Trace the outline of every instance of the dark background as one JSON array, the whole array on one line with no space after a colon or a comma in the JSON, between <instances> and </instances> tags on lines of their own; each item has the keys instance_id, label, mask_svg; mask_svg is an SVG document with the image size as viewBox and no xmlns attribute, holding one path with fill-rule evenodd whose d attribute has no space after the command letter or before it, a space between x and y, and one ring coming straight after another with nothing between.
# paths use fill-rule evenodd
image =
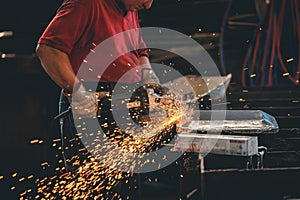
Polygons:
<instances>
[{"instance_id":1,"label":"dark background","mask_svg":"<svg viewBox=\"0 0 300 200\"><path fill-rule=\"evenodd\" d=\"M34 193L35 188L34 179L53 174L60 158L60 153L57 148L52 146L52 140L59 137L57 122L53 121L53 117L57 114L57 105L59 89L43 70L35 54L35 49L38 38L54 15L56 10L62 2L58 0L30 0L28 1L2 1L0 8L0 31L13 31L13 37L0 38L0 52L16 54L16 58L0 59L0 90L1 94L0 103L1 114L0 119L0 176L4 176L0 183L0 199L17 199L20 193L31 188ZM200 44L205 46L223 74L233 73L232 85L240 85L240 64L247 47L246 41L252 36L254 27L241 27L225 39L224 43L226 67L222 66L220 60L220 41L218 37L211 37L212 33L220 33L224 16L229 1L223 0L156 0L151 10L140 12L141 26L166 27L190 35L198 33L207 34L207 37L203 37ZM231 6L230 15L243 15L249 13L254 15L254 18L246 19L256 23L254 0L238 0ZM30 141L37 139L40 143L31 144ZM40 165L46 162L50 164L45 167ZM28 180L29 175L35 176ZM180 68L180 62L175 67ZM16 177L11 176L17 172ZM26 180L22 181L23 176ZM15 185L15 189L11 189Z\"/></svg>"},{"instance_id":2,"label":"dark background","mask_svg":"<svg viewBox=\"0 0 300 200\"><path fill-rule=\"evenodd\" d=\"M0 127L1 138L0 143L0 174L4 177L0 182L0 199L18 199L20 193L31 188L34 192L36 190L34 181L38 178L51 173L42 169L41 164L46 161L50 162L55 159L55 149L51 147L51 138L58 137L58 133L55 128L51 128L51 119L57 112L57 107L55 104L59 90L57 86L48 78L35 55L35 47L38 38L62 1L52 1L48 0L44 1L30 0L32 1L2 1L0 8L0 31L13 31L13 37L0 38L0 52L5 53L16 54L16 58L6 59L0 59L1 74L0 77L0 89L1 93L0 108L1 112ZM30 144L30 141L36 139L44 142L40 144ZM17 172L16 177L11 176ZM28 180L32 174L34 177ZM23 182L21 177L25 177ZM14 185L15 189L11 190Z\"/></svg>"}]
</instances>

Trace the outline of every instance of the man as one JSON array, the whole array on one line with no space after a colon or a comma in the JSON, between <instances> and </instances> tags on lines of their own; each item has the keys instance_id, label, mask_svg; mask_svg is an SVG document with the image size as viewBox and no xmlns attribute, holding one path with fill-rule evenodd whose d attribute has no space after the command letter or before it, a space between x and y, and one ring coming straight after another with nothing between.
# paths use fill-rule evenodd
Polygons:
<instances>
[{"instance_id":1,"label":"man","mask_svg":"<svg viewBox=\"0 0 300 200\"><path fill-rule=\"evenodd\" d=\"M139 28L137 11L144 8L148 9L151 7L153 0L65 0L39 40L36 51L45 70L54 81L62 88L62 92L60 100L60 112L66 111L71 103L72 110L87 118L96 116L95 112L99 112L98 107L101 104L99 124L103 124L103 118L112 122L113 118L110 112L110 101L106 98L112 91L115 85L121 77L124 83L131 84L140 82L145 83L153 82L158 84L158 79L152 71L150 65L146 48L138 49L134 47L146 47L142 39L134 36L140 37L140 35L129 35L129 39L123 42L127 44L116 43L112 48L117 52L126 45L130 46L131 51L121 55L109 66L101 66L105 68L101 76L85 76L85 82L76 76L84 60L95 47L107 39L125 31ZM62 141L63 154L67 168L72 169L76 168L86 160L83 154L88 155L86 151L83 153L78 151L84 147L75 136L76 129L73 123L72 115L67 118L61 119ZM93 83L99 82L97 89L98 95L96 96L94 92L88 92L88 83ZM143 79L141 75L143 68L145 72ZM111 132L118 127L112 127ZM125 73L125 78L122 78Z\"/></svg>"}]
</instances>

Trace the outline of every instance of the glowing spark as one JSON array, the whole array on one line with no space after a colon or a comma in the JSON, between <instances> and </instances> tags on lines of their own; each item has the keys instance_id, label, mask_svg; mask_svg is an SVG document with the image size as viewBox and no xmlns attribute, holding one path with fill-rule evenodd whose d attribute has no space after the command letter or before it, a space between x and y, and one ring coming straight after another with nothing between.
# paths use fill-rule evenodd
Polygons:
<instances>
[{"instance_id":1,"label":"glowing spark","mask_svg":"<svg viewBox=\"0 0 300 200\"><path fill-rule=\"evenodd\" d=\"M242 98L239 98L239 102L246 102L246 100Z\"/></svg>"},{"instance_id":2,"label":"glowing spark","mask_svg":"<svg viewBox=\"0 0 300 200\"><path fill-rule=\"evenodd\" d=\"M21 182L25 180L25 178L23 177L19 179L19 182Z\"/></svg>"},{"instance_id":3,"label":"glowing spark","mask_svg":"<svg viewBox=\"0 0 300 200\"><path fill-rule=\"evenodd\" d=\"M288 73L284 73L283 76L287 76L291 75L287 72Z\"/></svg>"},{"instance_id":4,"label":"glowing spark","mask_svg":"<svg viewBox=\"0 0 300 200\"><path fill-rule=\"evenodd\" d=\"M45 162L41 164L41 166L44 170L45 168L46 167L50 167L50 164L47 162Z\"/></svg>"},{"instance_id":5,"label":"glowing spark","mask_svg":"<svg viewBox=\"0 0 300 200\"><path fill-rule=\"evenodd\" d=\"M34 139L30 141L30 144L34 144L39 143L39 144L43 143L43 140L35 139Z\"/></svg>"},{"instance_id":6,"label":"glowing spark","mask_svg":"<svg viewBox=\"0 0 300 200\"><path fill-rule=\"evenodd\" d=\"M33 177L33 175L30 175L26 178L28 179L32 179Z\"/></svg>"}]
</instances>

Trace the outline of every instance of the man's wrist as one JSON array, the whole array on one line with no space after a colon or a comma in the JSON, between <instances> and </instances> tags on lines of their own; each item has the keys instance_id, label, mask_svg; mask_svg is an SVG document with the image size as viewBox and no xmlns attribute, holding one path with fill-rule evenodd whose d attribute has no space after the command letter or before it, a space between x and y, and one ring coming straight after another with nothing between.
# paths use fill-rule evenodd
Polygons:
<instances>
[{"instance_id":1,"label":"man's wrist","mask_svg":"<svg viewBox=\"0 0 300 200\"><path fill-rule=\"evenodd\" d=\"M72 90L68 89L63 89L62 92L66 97L71 97L73 93L75 93L79 91L82 86L83 88L83 86L80 82L76 82L78 83L74 84Z\"/></svg>"}]
</instances>

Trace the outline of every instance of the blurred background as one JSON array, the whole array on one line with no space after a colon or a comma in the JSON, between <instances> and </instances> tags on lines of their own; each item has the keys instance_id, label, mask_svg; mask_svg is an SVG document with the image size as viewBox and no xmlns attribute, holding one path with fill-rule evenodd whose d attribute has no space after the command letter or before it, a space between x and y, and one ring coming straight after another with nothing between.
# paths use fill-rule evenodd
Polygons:
<instances>
[{"instance_id":1,"label":"blurred background","mask_svg":"<svg viewBox=\"0 0 300 200\"><path fill-rule=\"evenodd\" d=\"M299 195L299 187L300 147L299 143L300 93L298 85L299 75L300 21L298 13L299 7L297 0L285 1L272 1L238 0L156 0L151 9L140 13L141 26L163 27L175 30L190 36L205 48L214 60L222 75L232 73L232 79L227 92L228 104L228 109L261 109L277 117L281 130L276 136L262 136L263 143L268 145L272 156L266 158L266 164L273 170L254 173L235 173L209 174L207 178L207 199L288 199ZM60 90L46 74L42 68L38 59L35 54L35 49L38 39L62 2L61 0L31 0L27 1L3 1L0 10L0 90L1 94L0 105L1 114L0 119L0 199L18 199L20 194L26 191L33 194L36 189L35 179L56 174L60 152L53 141L59 138L58 124L52 119L58 112L57 100ZM164 199L179 199L179 187L189 188L188 179L185 184L178 180L177 174L168 174L169 178L175 181L159 186L154 186L150 191L158 191ZM194 71L188 67L186 63L179 58L166 55L154 50L150 54L151 61L166 64L172 63L173 67L184 74L190 74ZM154 199L155 193L145 193L145 199ZM246 193L248 197L241 196ZM229 159L231 163L236 162Z\"/></svg>"}]
</instances>

